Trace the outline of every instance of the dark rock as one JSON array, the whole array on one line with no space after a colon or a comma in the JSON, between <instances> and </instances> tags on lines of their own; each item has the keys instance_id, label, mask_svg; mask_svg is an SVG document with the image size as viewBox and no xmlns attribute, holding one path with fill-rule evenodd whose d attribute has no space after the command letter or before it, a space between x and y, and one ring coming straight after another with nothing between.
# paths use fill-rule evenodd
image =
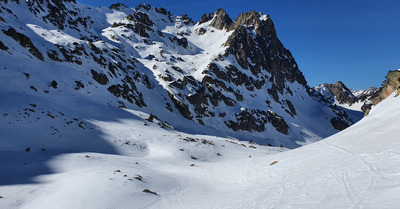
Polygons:
<instances>
[{"instance_id":1,"label":"dark rock","mask_svg":"<svg viewBox=\"0 0 400 209\"><path fill-rule=\"evenodd\" d=\"M209 21L213 19L214 15L214 13L209 13L211 14L206 15L208 14L203 14L199 22L199 24L202 24Z\"/></svg>"},{"instance_id":2,"label":"dark rock","mask_svg":"<svg viewBox=\"0 0 400 209\"><path fill-rule=\"evenodd\" d=\"M187 48L188 46L188 42L186 38L180 38L182 39L177 39L178 46L179 45L183 47L183 48Z\"/></svg>"},{"instance_id":3,"label":"dark rock","mask_svg":"<svg viewBox=\"0 0 400 209\"><path fill-rule=\"evenodd\" d=\"M85 87L83 83L81 82L83 81L75 81L76 86L75 84L75 90L78 90Z\"/></svg>"},{"instance_id":4,"label":"dark rock","mask_svg":"<svg viewBox=\"0 0 400 209\"><path fill-rule=\"evenodd\" d=\"M183 81L185 84L186 85L190 84L194 86L197 86L197 82L194 77L190 76L191 75L186 75L185 77L184 75Z\"/></svg>"},{"instance_id":5,"label":"dark rock","mask_svg":"<svg viewBox=\"0 0 400 209\"><path fill-rule=\"evenodd\" d=\"M0 41L0 49L4 51L5 51L9 49L8 47L4 45L4 43Z\"/></svg>"},{"instance_id":6,"label":"dark rock","mask_svg":"<svg viewBox=\"0 0 400 209\"><path fill-rule=\"evenodd\" d=\"M110 9L119 10L124 9L129 7L121 3L116 3L114 4L113 4L109 7Z\"/></svg>"},{"instance_id":7,"label":"dark rock","mask_svg":"<svg viewBox=\"0 0 400 209\"><path fill-rule=\"evenodd\" d=\"M356 101L355 97L347 87L340 81L339 81L334 84L324 84L334 95L336 100L341 104L348 103L354 103L355 99Z\"/></svg>"},{"instance_id":8,"label":"dark rock","mask_svg":"<svg viewBox=\"0 0 400 209\"><path fill-rule=\"evenodd\" d=\"M91 71L93 79L97 81L99 84L104 85L108 84L109 81L106 75L101 73L100 74L96 72L96 71L92 69Z\"/></svg>"},{"instance_id":9,"label":"dark rock","mask_svg":"<svg viewBox=\"0 0 400 209\"><path fill-rule=\"evenodd\" d=\"M53 50L49 50L47 53L48 56L51 60L59 62L60 62L64 61L60 59L58 54L57 52Z\"/></svg>"},{"instance_id":10,"label":"dark rock","mask_svg":"<svg viewBox=\"0 0 400 209\"><path fill-rule=\"evenodd\" d=\"M132 79L128 77L127 77L123 80L123 82L122 86L121 84L113 85L108 88L108 91L117 97L121 97L131 103L135 103L138 107L142 107L147 106L144 101L142 93L138 92L134 83Z\"/></svg>"},{"instance_id":11,"label":"dark rock","mask_svg":"<svg viewBox=\"0 0 400 209\"><path fill-rule=\"evenodd\" d=\"M232 34L224 45L227 49L224 56L234 55L239 65L244 69L250 70L255 77L264 70L271 74L270 82L274 82L275 86L269 93L273 95L274 99L277 99L277 93L283 94L285 89L287 90L285 82L297 82L305 87L308 87L306 81L290 52L284 48L282 44L277 37L272 20L268 18L265 20L260 20L261 14L254 11L243 13L235 20L229 28L229 30L233 30ZM259 80L265 80L264 78Z\"/></svg>"},{"instance_id":12,"label":"dark rock","mask_svg":"<svg viewBox=\"0 0 400 209\"><path fill-rule=\"evenodd\" d=\"M282 133L286 135L288 134L289 128L289 127L283 117L282 117L271 111L268 111L268 118L269 120L278 132Z\"/></svg>"},{"instance_id":13,"label":"dark rock","mask_svg":"<svg viewBox=\"0 0 400 209\"><path fill-rule=\"evenodd\" d=\"M102 51L96 47L93 43L94 42L89 41L88 44L90 48L91 49L97 54L102 54Z\"/></svg>"},{"instance_id":14,"label":"dark rock","mask_svg":"<svg viewBox=\"0 0 400 209\"><path fill-rule=\"evenodd\" d=\"M209 25L215 28L220 30L229 28L230 27L232 23L232 19L229 16L224 10L220 8L216 11L215 16L213 20Z\"/></svg>"},{"instance_id":15,"label":"dark rock","mask_svg":"<svg viewBox=\"0 0 400 209\"><path fill-rule=\"evenodd\" d=\"M171 86L172 86L182 90L185 88L185 85L183 81L179 79L175 81L174 81L168 85Z\"/></svg>"},{"instance_id":16,"label":"dark rock","mask_svg":"<svg viewBox=\"0 0 400 209\"><path fill-rule=\"evenodd\" d=\"M275 113L271 111L266 112L259 110L245 110L235 114L236 118L236 121L229 120L224 122L227 126L235 131L253 131L262 132L266 130L266 124L271 123L275 128L279 132L288 135L289 127L283 118Z\"/></svg>"},{"instance_id":17,"label":"dark rock","mask_svg":"<svg viewBox=\"0 0 400 209\"><path fill-rule=\"evenodd\" d=\"M147 4L143 4L145 3L141 4L135 7L136 10L143 9L147 11L149 11L151 9L151 5Z\"/></svg>"},{"instance_id":18,"label":"dark rock","mask_svg":"<svg viewBox=\"0 0 400 209\"><path fill-rule=\"evenodd\" d=\"M330 120L332 125L336 130L340 130L341 131L345 129L350 126L347 122L342 119L338 117L334 117L336 118L333 118Z\"/></svg>"},{"instance_id":19,"label":"dark rock","mask_svg":"<svg viewBox=\"0 0 400 209\"><path fill-rule=\"evenodd\" d=\"M29 87L36 92L38 91L36 87L32 86Z\"/></svg>"},{"instance_id":20,"label":"dark rock","mask_svg":"<svg viewBox=\"0 0 400 209\"><path fill-rule=\"evenodd\" d=\"M158 7L160 8L155 8L156 12L160 13L161 14L166 15L170 13L164 8L162 7Z\"/></svg>"},{"instance_id":21,"label":"dark rock","mask_svg":"<svg viewBox=\"0 0 400 209\"><path fill-rule=\"evenodd\" d=\"M199 29L198 32L199 35L203 35L208 31L202 27L202 28Z\"/></svg>"},{"instance_id":22,"label":"dark rock","mask_svg":"<svg viewBox=\"0 0 400 209\"><path fill-rule=\"evenodd\" d=\"M55 89L57 89L57 87L58 83L54 80L53 80L50 85L52 87Z\"/></svg>"},{"instance_id":23,"label":"dark rock","mask_svg":"<svg viewBox=\"0 0 400 209\"><path fill-rule=\"evenodd\" d=\"M152 191L148 189L144 189L143 192L153 194L157 196L159 196L157 193Z\"/></svg>"},{"instance_id":24,"label":"dark rock","mask_svg":"<svg viewBox=\"0 0 400 209\"><path fill-rule=\"evenodd\" d=\"M171 42L176 43L180 46L184 47L182 48L186 48L188 47L188 43L187 39L183 37L184 38L178 38L175 36L171 36L169 39Z\"/></svg>"},{"instance_id":25,"label":"dark rock","mask_svg":"<svg viewBox=\"0 0 400 209\"><path fill-rule=\"evenodd\" d=\"M293 115L297 115L297 113L295 108L291 102L292 101L286 100L286 103L290 111Z\"/></svg>"},{"instance_id":26,"label":"dark rock","mask_svg":"<svg viewBox=\"0 0 400 209\"><path fill-rule=\"evenodd\" d=\"M136 21L141 23L147 26L153 26L154 24L151 20L149 16L146 13L138 11L134 13L133 12L133 16Z\"/></svg>"},{"instance_id":27,"label":"dark rock","mask_svg":"<svg viewBox=\"0 0 400 209\"><path fill-rule=\"evenodd\" d=\"M364 113L366 117L369 113L369 112L371 109L373 105L372 103L365 103L361 108L361 109Z\"/></svg>"},{"instance_id":28,"label":"dark rock","mask_svg":"<svg viewBox=\"0 0 400 209\"><path fill-rule=\"evenodd\" d=\"M70 3L68 2L76 3L76 1L72 0L58 1L52 0L51 3L47 3L48 12L49 10L48 15L44 16L43 20L47 22L48 21L60 29L63 30L65 29L66 21L69 19L70 15L66 6L65 7L65 3ZM43 5L43 1L39 4ZM81 21L85 24L83 20ZM70 24L73 22L69 22Z\"/></svg>"},{"instance_id":29,"label":"dark rock","mask_svg":"<svg viewBox=\"0 0 400 209\"><path fill-rule=\"evenodd\" d=\"M54 45L58 47L58 48L64 57L67 62L75 63L79 65L82 65L82 60L78 57L83 54L79 49L73 50L67 49L63 46L56 44ZM79 56L75 56L77 55L78 55Z\"/></svg>"},{"instance_id":30,"label":"dark rock","mask_svg":"<svg viewBox=\"0 0 400 209\"><path fill-rule=\"evenodd\" d=\"M20 33L15 30L15 29L11 27L6 31L7 30L2 30L5 35L9 36L19 43L22 47L27 48L30 53L37 58L42 61L44 61L44 57L43 56L38 49L37 49L29 38L23 34Z\"/></svg>"},{"instance_id":31,"label":"dark rock","mask_svg":"<svg viewBox=\"0 0 400 209\"><path fill-rule=\"evenodd\" d=\"M168 91L169 96L171 99L175 106L183 117L187 119L192 120L193 116L192 116L190 111L187 105L186 105L182 102L177 99L176 99L174 95Z\"/></svg>"},{"instance_id":32,"label":"dark rock","mask_svg":"<svg viewBox=\"0 0 400 209\"><path fill-rule=\"evenodd\" d=\"M182 15L181 20L182 18L182 22L186 25L188 25L193 24L193 20L190 18L189 18L187 14L183 14L185 15Z\"/></svg>"}]
</instances>

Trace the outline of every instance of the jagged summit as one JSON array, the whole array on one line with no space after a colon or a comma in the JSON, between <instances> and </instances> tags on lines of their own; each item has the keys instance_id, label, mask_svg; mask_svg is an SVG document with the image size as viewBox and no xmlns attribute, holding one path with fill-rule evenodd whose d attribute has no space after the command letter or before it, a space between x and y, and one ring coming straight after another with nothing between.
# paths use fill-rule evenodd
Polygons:
<instances>
[{"instance_id":1,"label":"jagged summit","mask_svg":"<svg viewBox=\"0 0 400 209\"><path fill-rule=\"evenodd\" d=\"M231 26L232 22L232 20L226 12L221 8L219 8L215 13L215 14L210 25L211 26L215 28L220 30L229 28Z\"/></svg>"},{"instance_id":2,"label":"jagged summit","mask_svg":"<svg viewBox=\"0 0 400 209\"><path fill-rule=\"evenodd\" d=\"M114 4L113 4L109 7L110 9L119 10L128 8L129 7L122 3L116 3Z\"/></svg>"},{"instance_id":3,"label":"jagged summit","mask_svg":"<svg viewBox=\"0 0 400 209\"><path fill-rule=\"evenodd\" d=\"M323 84L326 86L330 89L335 96L336 100L340 103L342 103L351 102L349 101L355 98L355 97L350 89L348 89L346 85L345 85L340 81L339 81L334 84Z\"/></svg>"}]
</instances>

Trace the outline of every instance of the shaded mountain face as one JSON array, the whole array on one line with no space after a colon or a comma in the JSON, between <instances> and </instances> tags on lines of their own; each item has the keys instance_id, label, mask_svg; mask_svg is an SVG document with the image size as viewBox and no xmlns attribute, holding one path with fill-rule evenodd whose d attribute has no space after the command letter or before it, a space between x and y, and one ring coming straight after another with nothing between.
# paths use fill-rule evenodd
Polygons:
<instances>
[{"instance_id":1,"label":"shaded mountain face","mask_svg":"<svg viewBox=\"0 0 400 209\"><path fill-rule=\"evenodd\" d=\"M95 8L72 1L36 0L25 1L8 0L0 2L0 31L1 74L2 88L5 93L21 94L22 102L29 104L28 97L50 100L58 105L51 105L60 109L70 108L69 101L79 96L79 100L119 108L133 109L153 115L177 128L197 133L210 133L263 143L293 147L319 140L347 127L353 122L342 109L333 106L318 92L310 88L291 54L278 39L273 22L269 16L253 11L241 14L233 21L223 9L205 15L196 23L186 15L177 16L162 8L154 8L148 5L140 5L134 8L129 8L122 4L114 4L109 8Z\"/></svg>"}]
</instances>

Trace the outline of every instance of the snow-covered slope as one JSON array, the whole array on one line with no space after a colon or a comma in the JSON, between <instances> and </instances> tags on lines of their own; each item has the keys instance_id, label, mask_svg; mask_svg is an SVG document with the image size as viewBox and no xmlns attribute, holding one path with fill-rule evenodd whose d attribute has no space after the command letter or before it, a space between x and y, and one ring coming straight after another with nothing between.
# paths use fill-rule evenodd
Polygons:
<instances>
[{"instance_id":1,"label":"snow-covered slope","mask_svg":"<svg viewBox=\"0 0 400 209\"><path fill-rule=\"evenodd\" d=\"M277 37L273 23L269 16L253 11L241 14L234 22L221 8L214 14L206 15L196 24L187 15L176 16L161 8L153 8L148 5L141 5L135 8L128 8L122 5L115 5L110 8L93 8L74 1L37 0L23 1L10 0L0 2L0 91L3 119L1 128L6 134L0 137L0 141L9 147L24 146L46 146L73 139L89 146L91 139L98 137L98 131L87 122L96 119L116 120L103 111L109 106L114 108L110 112L124 112L116 108L126 108L152 114L181 131L199 134L203 133L246 140L292 148L317 141L347 127L354 122L341 109L335 108L324 102L319 102L313 95L290 52L284 47ZM29 145L36 133L41 133L36 142Z\"/></svg>"},{"instance_id":2,"label":"snow-covered slope","mask_svg":"<svg viewBox=\"0 0 400 209\"><path fill-rule=\"evenodd\" d=\"M29 152L21 151L1 151L0 190L0 208L25 208L34 209L39 208L175 208L279 208L397 208L399 203L398 195L400 191L400 147L398 121L400 114L400 99L394 96L396 92L371 110L370 115L342 132L321 141L293 150L288 151L283 148L264 147L256 144L223 138L203 135L193 135L172 130L159 121L144 113L130 110L119 115L119 119L106 121L94 120L90 121L101 133L97 142L91 144L92 152L64 153L59 150L31 148ZM108 150L104 149L104 144L108 145Z\"/></svg>"},{"instance_id":3,"label":"snow-covered slope","mask_svg":"<svg viewBox=\"0 0 400 209\"><path fill-rule=\"evenodd\" d=\"M340 130L351 122L343 110L330 104L321 94L308 87L293 58L278 40L272 22L268 16L255 12L244 13L233 22L223 10L202 17L200 23L194 23L186 16L174 16L163 9L142 5L133 9L114 4L113 9L89 7L73 1L25 1L7 0L0 3L0 208L38 208L285 208L394 208L398 207L400 143L397 139L400 101L395 92L372 109L369 115L353 126L325 140L293 150L282 147L263 146L253 142L294 147L316 141L335 132L331 124Z\"/></svg>"}]
</instances>

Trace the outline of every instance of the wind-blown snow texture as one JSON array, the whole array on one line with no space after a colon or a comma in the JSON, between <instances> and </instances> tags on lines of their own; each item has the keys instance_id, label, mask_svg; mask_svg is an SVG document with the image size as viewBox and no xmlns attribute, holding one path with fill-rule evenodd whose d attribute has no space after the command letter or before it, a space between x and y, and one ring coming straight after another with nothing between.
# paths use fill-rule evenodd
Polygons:
<instances>
[{"instance_id":1,"label":"wind-blown snow texture","mask_svg":"<svg viewBox=\"0 0 400 209\"><path fill-rule=\"evenodd\" d=\"M97 106L105 106L127 108L153 114L182 131L234 137L239 139L292 148L318 140L333 134L354 122L340 109L319 101L311 95L318 93L309 88L289 51L285 49L278 39L271 19L266 15L252 11L241 15L233 22L221 8L215 14L205 15L198 24L186 16L174 16L164 9L142 5L131 9L118 4L110 8L94 8L71 1L33 1L0 1L1 90L4 116L2 127L11 133L2 138L12 147L14 142L29 141L41 127L39 140L44 142L51 137L65 140L86 134L88 143L93 128L85 120L111 117L104 112L96 110ZM16 141L16 133L22 126L25 130ZM331 125L340 122L340 128ZM77 131L70 134L71 127Z\"/></svg>"},{"instance_id":2,"label":"wind-blown snow texture","mask_svg":"<svg viewBox=\"0 0 400 209\"><path fill-rule=\"evenodd\" d=\"M331 126L332 119L341 128L340 120L350 120L341 109L333 107L318 93L308 87L290 54L277 39L268 16L253 12L244 14L233 24L222 9L214 15L207 15L194 25L187 17L177 17L161 9L142 6L132 9L116 5L113 9L88 7L72 1L41 2L37 1L1 1L0 6L0 99L0 208L78 208L306 208L397 208L400 190L399 169L400 144L397 139L399 132L396 121L399 116L400 100L392 95L371 110L370 115L351 127L325 140L290 151L285 148L262 146L252 141L294 147L319 140L323 137L336 132ZM241 41L236 37L243 37L253 49L240 49ZM270 45L266 44L261 52L255 46L271 41ZM270 32L271 40L260 35ZM242 126L250 122L257 126Z\"/></svg>"}]
</instances>

